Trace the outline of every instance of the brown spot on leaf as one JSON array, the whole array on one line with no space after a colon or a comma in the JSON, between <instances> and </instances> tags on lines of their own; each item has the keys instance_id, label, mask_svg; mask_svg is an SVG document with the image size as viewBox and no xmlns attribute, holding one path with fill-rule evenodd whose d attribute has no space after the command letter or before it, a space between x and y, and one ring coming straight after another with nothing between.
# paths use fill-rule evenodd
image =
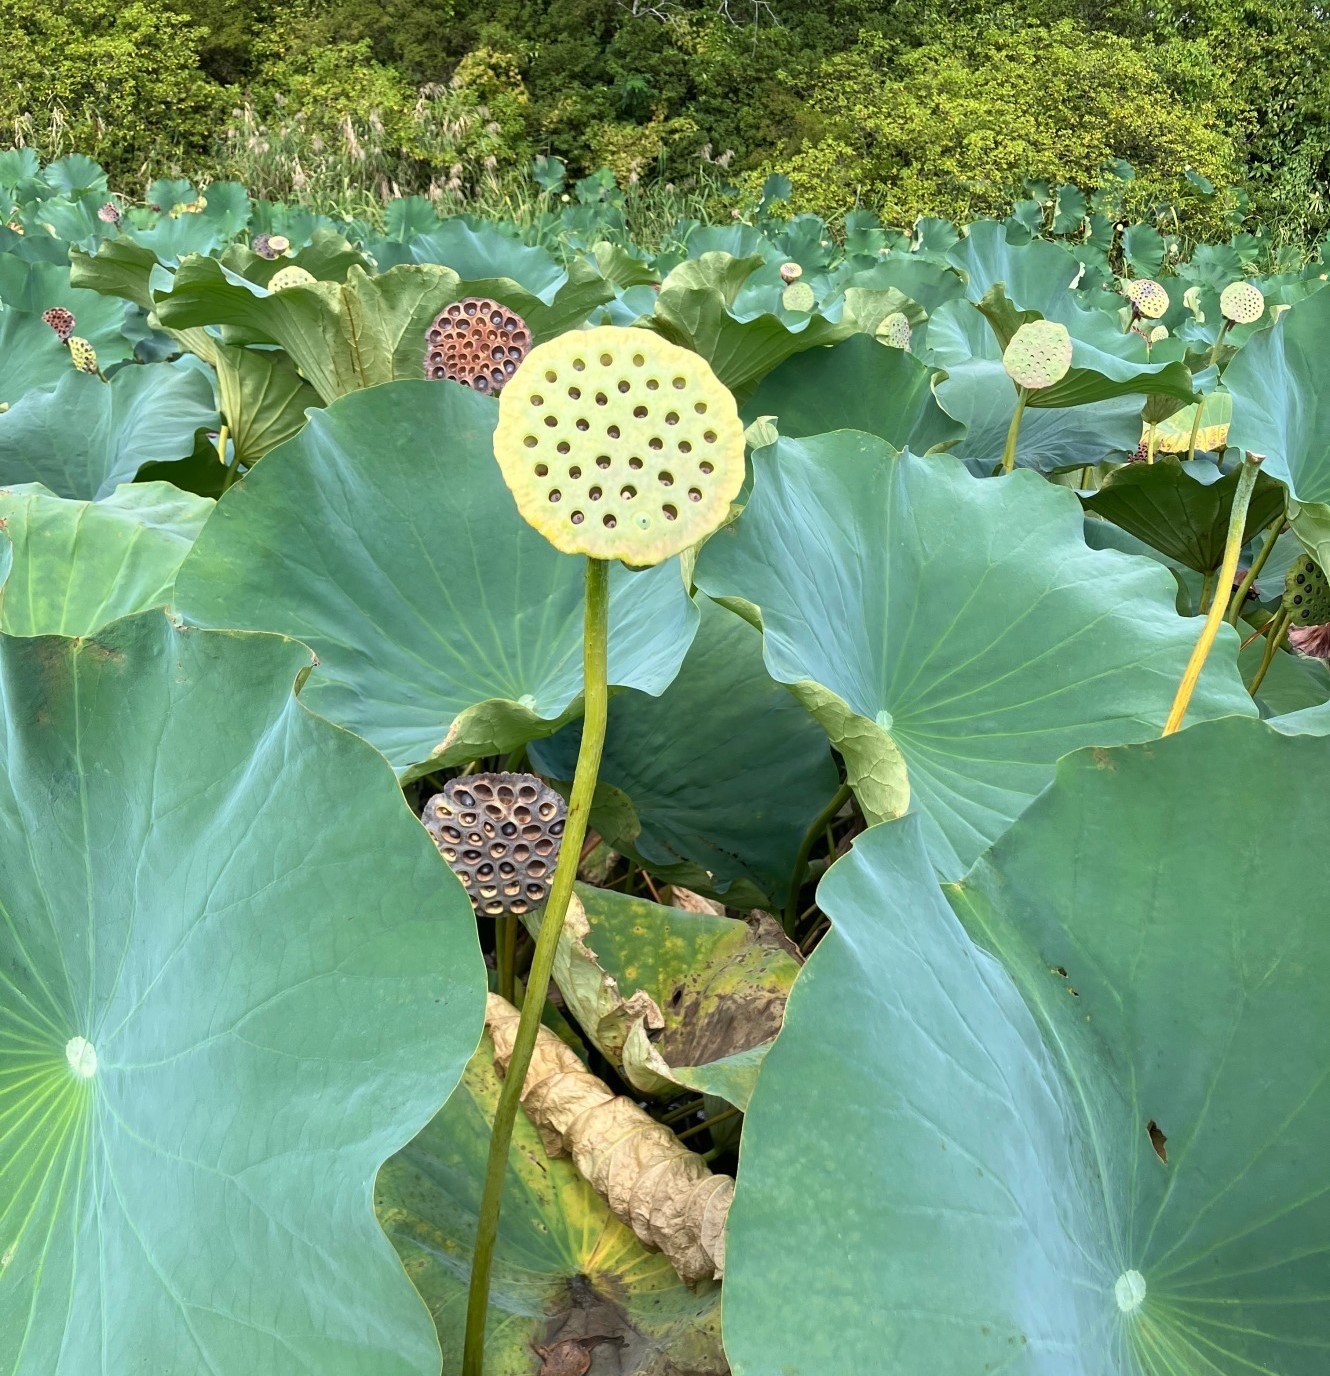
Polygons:
<instances>
[{"instance_id":1,"label":"brown spot on leaf","mask_svg":"<svg viewBox=\"0 0 1330 1376\"><path fill-rule=\"evenodd\" d=\"M1152 1118L1147 1125L1147 1131L1154 1149L1160 1160L1166 1164L1168 1159L1166 1146L1167 1140L1166 1136L1159 1128L1156 1122Z\"/></svg>"}]
</instances>

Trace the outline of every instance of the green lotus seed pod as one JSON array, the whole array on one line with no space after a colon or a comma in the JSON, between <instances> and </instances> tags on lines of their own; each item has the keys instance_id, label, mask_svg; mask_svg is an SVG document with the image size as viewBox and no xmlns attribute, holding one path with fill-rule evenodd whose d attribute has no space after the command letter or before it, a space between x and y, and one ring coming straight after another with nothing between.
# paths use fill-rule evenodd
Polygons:
<instances>
[{"instance_id":1,"label":"green lotus seed pod","mask_svg":"<svg viewBox=\"0 0 1330 1376\"><path fill-rule=\"evenodd\" d=\"M1169 309L1170 301L1167 291L1162 285L1152 279L1139 279L1126 282L1124 292L1137 314L1147 319L1160 319Z\"/></svg>"},{"instance_id":2,"label":"green lotus seed pod","mask_svg":"<svg viewBox=\"0 0 1330 1376\"><path fill-rule=\"evenodd\" d=\"M908 319L902 312L894 312L886 317L879 325L875 333L877 339L887 346L904 350L909 348L911 340L911 327Z\"/></svg>"},{"instance_id":3,"label":"green lotus seed pod","mask_svg":"<svg viewBox=\"0 0 1330 1376\"><path fill-rule=\"evenodd\" d=\"M1309 557L1304 556L1295 560L1288 570L1281 604L1284 611L1289 613L1295 626L1320 625L1330 623L1330 583L1316 562Z\"/></svg>"},{"instance_id":4,"label":"green lotus seed pod","mask_svg":"<svg viewBox=\"0 0 1330 1376\"><path fill-rule=\"evenodd\" d=\"M292 287L313 284L316 280L315 276L299 266L291 265L280 270L270 279L268 286L269 292L279 292Z\"/></svg>"},{"instance_id":5,"label":"green lotus seed pod","mask_svg":"<svg viewBox=\"0 0 1330 1376\"><path fill-rule=\"evenodd\" d=\"M1002 359L1004 369L1016 384L1028 390L1039 390L1053 386L1066 376L1071 366L1073 350L1071 336L1064 326L1056 322L1041 320L1021 325L1009 342Z\"/></svg>"},{"instance_id":6,"label":"green lotus seed pod","mask_svg":"<svg viewBox=\"0 0 1330 1376\"><path fill-rule=\"evenodd\" d=\"M1234 282L1224 288L1219 301L1221 314L1233 324L1250 324L1260 319L1265 310L1265 300L1260 290L1253 284L1246 282Z\"/></svg>"},{"instance_id":7,"label":"green lotus seed pod","mask_svg":"<svg viewBox=\"0 0 1330 1376\"><path fill-rule=\"evenodd\" d=\"M795 282L802 276L803 270L800 264L792 260L781 265L779 272L782 281L788 284Z\"/></svg>"},{"instance_id":8,"label":"green lotus seed pod","mask_svg":"<svg viewBox=\"0 0 1330 1376\"><path fill-rule=\"evenodd\" d=\"M77 336L71 336L67 343L73 365L77 371L94 375L99 373L99 367L96 353L92 345L84 338Z\"/></svg>"},{"instance_id":9,"label":"green lotus seed pod","mask_svg":"<svg viewBox=\"0 0 1330 1376\"><path fill-rule=\"evenodd\" d=\"M734 399L701 357L641 329L606 326L564 334L531 350L501 394L493 451L523 517L561 551L641 566L658 563L700 541L723 523L745 476L743 429Z\"/></svg>"},{"instance_id":10,"label":"green lotus seed pod","mask_svg":"<svg viewBox=\"0 0 1330 1376\"><path fill-rule=\"evenodd\" d=\"M1159 325L1153 328L1148 335L1148 342L1152 345L1156 344L1169 337L1169 332L1166 326Z\"/></svg>"},{"instance_id":11,"label":"green lotus seed pod","mask_svg":"<svg viewBox=\"0 0 1330 1376\"><path fill-rule=\"evenodd\" d=\"M271 235L268 240L269 247L276 257L286 254L289 250L291 245L289 239L284 236L276 235Z\"/></svg>"},{"instance_id":12,"label":"green lotus seed pod","mask_svg":"<svg viewBox=\"0 0 1330 1376\"><path fill-rule=\"evenodd\" d=\"M796 282L786 287L782 295L782 304L785 309L790 311L807 313L812 311L816 305L816 297L814 291L808 284L801 282Z\"/></svg>"}]
</instances>

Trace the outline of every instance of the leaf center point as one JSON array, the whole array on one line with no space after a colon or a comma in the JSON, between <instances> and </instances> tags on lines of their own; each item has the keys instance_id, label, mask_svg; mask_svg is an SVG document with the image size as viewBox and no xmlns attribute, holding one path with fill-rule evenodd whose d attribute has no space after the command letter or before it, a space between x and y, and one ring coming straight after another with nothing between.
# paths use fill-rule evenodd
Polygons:
<instances>
[{"instance_id":1,"label":"leaf center point","mask_svg":"<svg viewBox=\"0 0 1330 1376\"><path fill-rule=\"evenodd\" d=\"M91 1079L97 1072L97 1053L92 1043L82 1036L75 1036L67 1042L65 1050L67 1060L74 1074L82 1079Z\"/></svg>"},{"instance_id":2,"label":"leaf center point","mask_svg":"<svg viewBox=\"0 0 1330 1376\"><path fill-rule=\"evenodd\" d=\"M1133 1269L1122 1272L1115 1283L1114 1293L1120 1311L1126 1315L1137 1311L1144 1301L1147 1289L1145 1279L1139 1271Z\"/></svg>"}]
</instances>

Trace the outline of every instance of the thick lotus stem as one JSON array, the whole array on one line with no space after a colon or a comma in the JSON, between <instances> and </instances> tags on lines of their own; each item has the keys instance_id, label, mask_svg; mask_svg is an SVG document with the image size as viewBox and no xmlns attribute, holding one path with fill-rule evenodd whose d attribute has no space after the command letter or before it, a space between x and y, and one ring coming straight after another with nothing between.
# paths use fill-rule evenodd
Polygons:
<instances>
[{"instance_id":1,"label":"thick lotus stem","mask_svg":"<svg viewBox=\"0 0 1330 1376\"><path fill-rule=\"evenodd\" d=\"M603 750L607 717L607 658L609 589L607 561L587 558L584 645L585 708L582 735L561 849L527 980L521 1017L494 1119L471 1272L465 1329L463 1376L483 1376L485 1333L491 1273L513 1130L546 999L559 940L573 890Z\"/></svg>"},{"instance_id":2,"label":"thick lotus stem","mask_svg":"<svg viewBox=\"0 0 1330 1376\"><path fill-rule=\"evenodd\" d=\"M1017 444L1024 412L1029 394L1027 388L1021 387L1018 392L1018 402L1008 432L1002 460L1001 471L1005 474L1013 472L1017 451Z\"/></svg>"},{"instance_id":3,"label":"thick lotus stem","mask_svg":"<svg viewBox=\"0 0 1330 1376\"><path fill-rule=\"evenodd\" d=\"M1173 734L1180 729L1206 660L1216 638L1227 607L1225 599L1217 596L1211 606L1197 644L1187 666L1162 733L1164 737ZM1230 516L1223 560L1218 575L1218 587L1232 588L1242 545L1250 499L1254 488L1260 460L1249 454L1243 462Z\"/></svg>"}]
</instances>

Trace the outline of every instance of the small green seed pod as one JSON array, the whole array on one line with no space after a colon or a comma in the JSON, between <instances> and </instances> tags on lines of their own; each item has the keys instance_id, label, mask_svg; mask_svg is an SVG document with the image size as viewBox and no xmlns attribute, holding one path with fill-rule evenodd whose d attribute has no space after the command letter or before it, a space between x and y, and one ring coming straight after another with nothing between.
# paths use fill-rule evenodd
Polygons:
<instances>
[{"instance_id":1,"label":"small green seed pod","mask_svg":"<svg viewBox=\"0 0 1330 1376\"><path fill-rule=\"evenodd\" d=\"M1255 285L1244 281L1229 284L1220 295L1220 310L1225 319L1234 324L1249 324L1258 321L1265 311L1265 298Z\"/></svg>"},{"instance_id":2,"label":"small green seed pod","mask_svg":"<svg viewBox=\"0 0 1330 1376\"><path fill-rule=\"evenodd\" d=\"M296 286L305 286L315 283L317 279L307 270L296 265L291 265L278 271L268 282L268 291L276 293Z\"/></svg>"},{"instance_id":3,"label":"small green seed pod","mask_svg":"<svg viewBox=\"0 0 1330 1376\"><path fill-rule=\"evenodd\" d=\"M876 329L876 338L887 346L904 350L909 348L911 341L911 327L908 319L902 312L894 312L886 317Z\"/></svg>"},{"instance_id":4,"label":"small green seed pod","mask_svg":"<svg viewBox=\"0 0 1330 1376\"><path fill-rule=\"evenodd\" d=\"M1165 288L1156 281L1149 279L1136 279L1127 282L1124 287L1124 293L1132 305L1137 315L1146 319L1159 319L1168 312L1170 299Z\"/></svg>"},{"instance_id":5,"label":"small green seed pod","mask_svg":"<svg viewBox=\"0 0 1330 1376\"><path fill-rule=\"evenodd\" d=\"M1304 556L1295 560L1288 570L1281 606L1291 616L1291 624L1295 626L1310 626L1330 623L1330 583L1316 562L1309 557Z\"/></svg>"},{"instance_id":6,"label":"small green seed pod","mask_svg":"<svg viewBox=\"0 0 1330 1376\"><path fill-rule=\"evenodd\" d=\"M1071 337L1065 326L1053 321L1039 320L1022 325L1013 336L1003 354L1003 367L1017 385L1030 390L1040 390L1053 386L1067 375L1072 363L1073 349Z\"/></svg>"}]
</instances>

